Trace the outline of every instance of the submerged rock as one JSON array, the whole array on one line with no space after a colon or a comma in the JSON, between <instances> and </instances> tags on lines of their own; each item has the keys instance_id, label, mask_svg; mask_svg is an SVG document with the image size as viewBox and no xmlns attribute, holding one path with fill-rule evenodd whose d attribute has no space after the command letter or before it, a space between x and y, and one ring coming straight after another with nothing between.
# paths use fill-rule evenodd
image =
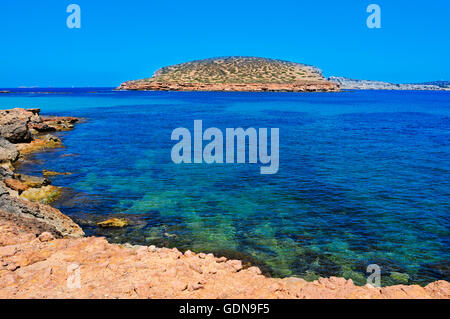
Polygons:
<instances>
[{"instance_id":1,"label":"submerged rock","mask_svg":"<svg viewBox=\"0 0 450 319\"><path fill-rule=\"evenodd\" d=\"M129 221L127 219L121 218L112 218L105 221L97 223L97 225L103 228L120 228L125 227L129 225Z\"/></svg>"},{"instance_id":2,"label":"submerged rock","mask_svg":"<svg viewBox=\"0 0 450 319\"><path fill-rule=\"evenodd\" d=\"M402 283L408 283L410 276L408 274L404 273L395 272L391 272L390 274L390 278L391 278L397 282Z\"/></svg>"},{"instance_id":3,"label":"submerged rock","mask_svg":"<svg viewBox=\"0 0 450 319\"><path fill-rule=\"evenodd\" d=\"M43 170L42 173L43 171L43 176L53 176L66 175L70 175L73 173L67 172L58 172L47 170Z\"/></svg>"}]
</instances>

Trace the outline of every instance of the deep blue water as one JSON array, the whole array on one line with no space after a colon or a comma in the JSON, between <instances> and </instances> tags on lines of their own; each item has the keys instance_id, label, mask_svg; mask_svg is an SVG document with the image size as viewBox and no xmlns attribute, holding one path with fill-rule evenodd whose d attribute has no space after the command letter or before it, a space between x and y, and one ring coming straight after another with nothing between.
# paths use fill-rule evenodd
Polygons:
<instances>
[{"instance_id":1,"label":"deep blue water","mask_svg":"<svg viewBox=\"0 0 450 319\"><path fill-rule=\"evenodd\" d=\"M111 241L162 245L237 257L258 265L273 276L300 276L308 279L333 275L351 278L359 284L365 283L367 265L375 263L382 267L382 284L403 283L395 273L401 273L408 283L424 284L437 279L449 280L450 206L450 92L411 92L367 91L307 94L272 93L116 92L104 89L63 89L67 94L0 94L0 107L40 107L43 114L70 115L87 118L75 130L61 134L66 148L38 154L20 170L38 175L44 169L73 172L73 175L53 177L53 184L67 187L65 194L55 205L82 225L87 234L107 236ZM195 119L203 119L203 127L280 128L280 170L276 175L259 175L260 165L202 164L172 164L170 153L174 143L170 138L172 130L178 127L192 128ZM133 226L118 230L100 230L94 223L116 215L130 218Z\"/></svg>"}]
</instances>

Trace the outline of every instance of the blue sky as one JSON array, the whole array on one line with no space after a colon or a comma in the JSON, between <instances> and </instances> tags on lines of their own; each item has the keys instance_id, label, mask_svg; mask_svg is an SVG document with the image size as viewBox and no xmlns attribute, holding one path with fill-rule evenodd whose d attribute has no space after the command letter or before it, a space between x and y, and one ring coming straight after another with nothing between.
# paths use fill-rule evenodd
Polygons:
<instances>
[{"instance_id":1,"label":"blue sky","mask_svg":"<svg viewBox=\"0 0 450 319\"><path fill-rule=\"evenodd\" d=\"M277 0L177 1L132 0L126 1L98 0L2 0L0 6L1 43L0 48L0 87L37 86L115 86L126 80L149 77L158 67L208 57L238 55L270 57L311 64L320 67L326 76L334 75L397 82L414 82L450 79L450 1L446 0L371 0L365 1L355 0L327 1ZM381 6L382 29L368 29L366 7L373 2ZM66 8L71 2L81 6L82 29L68 29Z\"/></svg>"}]
</instances>

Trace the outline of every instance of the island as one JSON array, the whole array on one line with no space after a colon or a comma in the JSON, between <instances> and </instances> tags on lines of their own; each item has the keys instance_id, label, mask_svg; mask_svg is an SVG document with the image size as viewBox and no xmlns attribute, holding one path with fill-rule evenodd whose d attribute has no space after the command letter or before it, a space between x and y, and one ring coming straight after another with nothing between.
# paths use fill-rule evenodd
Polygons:
<instances>
[{"instance_id":1,"label":"island","mask_svg":"<svg viewBox=\"0 0 450 319\"><path fill-rule=\"evenodd\" d=\"M128 81L121 84L116 90L178 91L229 91L252 92L338 92L340 87L324 77L321 70L316 67L304 64L274 59L255 57L220 57L194 61L165 67L156 71L152 77L144 79Z\"/></svg>"}]
</instances>

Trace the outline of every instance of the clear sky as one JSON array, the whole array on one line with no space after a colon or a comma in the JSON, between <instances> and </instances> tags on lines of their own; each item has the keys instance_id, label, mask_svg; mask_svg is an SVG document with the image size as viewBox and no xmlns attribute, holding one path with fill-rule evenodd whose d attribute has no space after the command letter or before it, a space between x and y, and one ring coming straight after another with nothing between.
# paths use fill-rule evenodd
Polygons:
<instances>
[{"instance_id":1,"label":"clear sky","mask_svg":"<svg viewBox=\"0 0 450 319\"><path fill-rule=\"evenodd\" d=\"M450 0L315 0L228 0L224 1L210 0L172 1L140 0L119 1L107 0L0 0L0 87L37 86L115 86L126 80L149 77L158 67L207 57L238 55L276 58L315 65L322 69L327 77L333 75L396 82L415 82L437 80L450 80ZM373 2L381 7L382 29L370 29L366 26L367 6ZM73 2L81 7L81 29L68 29L66 7Z\"/></svg>"}]
</instances>

